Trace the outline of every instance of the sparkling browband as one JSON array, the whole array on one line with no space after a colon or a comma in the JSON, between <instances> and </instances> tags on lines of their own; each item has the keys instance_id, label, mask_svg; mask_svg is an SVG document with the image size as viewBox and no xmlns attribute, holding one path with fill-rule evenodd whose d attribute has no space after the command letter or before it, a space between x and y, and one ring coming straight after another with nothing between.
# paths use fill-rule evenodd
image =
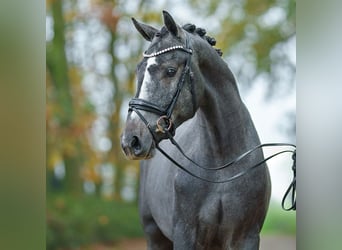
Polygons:
<instances>
[{"instance_id":1,"label":"sparkling browband","mask_svg":"<svg viewBox=\"0 0 342 250\"><path fill-rule=\"evenodd\" d=\"M174 46L164 49L160 51L149 54L146 54L146 52L143 53L143 56L148 58L155 57L164 53L166 53L170 51L177 50L182 50L188 53L192 54L192 50L185 47L181 45L177 45L179 46Z\"/></svg>"}]
</instances>

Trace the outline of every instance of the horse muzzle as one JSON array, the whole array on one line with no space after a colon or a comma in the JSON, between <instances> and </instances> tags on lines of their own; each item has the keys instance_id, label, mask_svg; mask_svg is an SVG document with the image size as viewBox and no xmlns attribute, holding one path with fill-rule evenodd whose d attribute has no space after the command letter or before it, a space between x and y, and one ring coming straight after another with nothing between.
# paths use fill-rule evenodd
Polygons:
<instances>
[{"instance_id":1,"label":"horse muzzle","mask_svg":"<svg viewBox=\"0 0 342 250\"><path fill-rule=\"evenodd\" d=\"M122 134L121 139L121 146L124 153L127 158L131 160L137 160L148 159L152 157L153 156L154 148L154 144L152 140L147 143L147 145L144 145L144 144L138 136L134 136L128 137Z\"/></svg>"},{"instance_id":2,"label":"horse muzzle","mask_svg":"<svg viewBox=\"0 0 342 250\"><path fill-rule=\"evenodd\" d=\"M154 152L155 145L152 137L149 131L143 126L133 126L135 125L127 126L127 123L124 131L121 136L121 144L122 150L127 158L131 160L137 160L148 159L152 157Z\"/></svg>"}]
</instances>

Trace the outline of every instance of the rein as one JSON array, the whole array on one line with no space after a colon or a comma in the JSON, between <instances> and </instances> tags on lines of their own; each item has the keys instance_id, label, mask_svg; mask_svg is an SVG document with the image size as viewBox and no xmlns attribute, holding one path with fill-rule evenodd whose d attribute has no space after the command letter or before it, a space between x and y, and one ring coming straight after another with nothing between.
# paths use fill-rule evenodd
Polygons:
<instances>
[{"instance_id":1,"label":"rein","mask_svg":"<svg viewBox=\"0 0 342 250\"><path fill-rule=\"evenodd\" d=\"M185 81L187 75L190 80L193 103L193 107L195 110L196 103L193 84L191 80L190 69L192 50L189 46L188 36L186 38L186 46L175 46L164 49L160 51L149 54L145 53L143 54L145 58L155 57L168 52L176 50L180 50L189 54L180 78L178 82L176 91L170 103L165 110L155 104L137 97L133 98L129 103L129 111L134 111L144 123L147 127L151 134L155 143L156 149L179 168L190 175L205 182L214 183L225 183L230 182L241 177L257 167L274 157L286 153L292 153L292 157L293 163L292 168L293 174L293 178L282 200L282 208L287 211L296 210L296 146L288 143L272 143L260 144L240 155L230 162L218 167L210 168L202 166L187 156L183 150L175 140L171 132L172 124L171 116ZM237 163L258 149L269 147L288 146L294 148L291 150L282 150L266 158L245 170L234 175L227 179L221 180L210 180L197 175L187 169L174 159L160 147L155 135L156 132L160 132L166 135L170 141L186 159L199 168L209 171L215 171L224 169L232 165ZM155 132L149 123L140 111L141 110L149 112L159 115L160 117L157 121L157 128ZM290 206L286 207L285 203L288 198L290 194Z\"/></svg>"},{"instance_id":2,"label":"rein","mask_svg":"<svg viewBox=\"0 0 342 250\"><path fill-rule=\"evenodd\" d=\"M224 169L228 167L237 163L256 150L262 148L267 147L286 146L293 147L293 150L283 150L276 153L266 158L245 170L238 173L232 176L227 179L221 180L210 180L197 175L187 169L179 163L168 154L156 143L156 148L168 159L172 162L179 168L187 173L192 176L203 181L217 184L230 182L241 177L257 167L261 165L271 159L281 154L288 153L292 153L292 161L293 159L292 169L293 175L292 180L283 197L282 202L282 208L287 211L296 210L296 146L292 144L286 143L270 143L260 144L240 155L230 162L218 167L214 168L210 168L204 167L197 163L187 156L177 142L175 141L169 132L169 139L173 145L175 145L178 150L185 158L191 162L196 166L202 169L211 171L215 170L215 171ZM291 202L289 207L286 207L285 203L289 196L290 195Z\"/></svg>"}]
</instances>

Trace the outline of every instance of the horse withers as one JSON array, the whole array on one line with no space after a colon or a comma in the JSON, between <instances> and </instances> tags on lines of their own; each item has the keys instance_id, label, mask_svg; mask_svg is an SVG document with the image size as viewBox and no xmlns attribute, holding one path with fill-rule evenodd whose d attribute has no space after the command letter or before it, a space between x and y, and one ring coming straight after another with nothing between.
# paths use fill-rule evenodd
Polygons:
<instances>
[{"instance_id":1,"label":"horse withers","mask_svg":"<svg viewBox=\"0 0 342 250\"><path fill-rule=\"evenodd\" d=\"M264 160L261 148L242 160L226 168L215 171L209 171L224 163L231 161L239 155L260 143L257 133L247 109L241 100L236 82L232 73L220 56L221 52L213 47L215 40L205 35L205 30L190 24L179 27L170 14L164 11L163 16L165 26L159 30L146 24L140 23L133 18L133 22L137 30L150 44L137 68L137 91L135 97L129 102L129 110L125 127L121 139L122 149L128 159L141 160L140 171L139 208L143 228L147 239L148 249L175 249L179 250L200 249L259 249L259 235L267 212L270 195L270 180L267 166L256 168L240 177L228 182L216 183L214 181L224 179L246 170L255 163ZM210 169L199 168L197 163Z\"/></svg>"}]
</instances>

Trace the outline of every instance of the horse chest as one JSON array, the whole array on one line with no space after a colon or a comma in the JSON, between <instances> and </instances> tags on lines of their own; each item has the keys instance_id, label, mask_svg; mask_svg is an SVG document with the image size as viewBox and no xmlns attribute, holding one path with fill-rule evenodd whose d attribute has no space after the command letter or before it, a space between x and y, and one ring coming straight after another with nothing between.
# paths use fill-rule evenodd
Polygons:
<instances>
[{"instance_id":1,"label":"horse chest","mask_svg":"<svg viewBox=\"0 0 342 250\"><path fill-rule=\"evenodd\" d=\"M224 213L222 203L225 195L221 192L219 187L205 183L179 172L179 175L175 177L174 188L174 196L175 200L174 209L174 213L181 217L184 216L191 220L195 218L204 222L216 224L221 222Z\"/></svg>"}]
</instances>

